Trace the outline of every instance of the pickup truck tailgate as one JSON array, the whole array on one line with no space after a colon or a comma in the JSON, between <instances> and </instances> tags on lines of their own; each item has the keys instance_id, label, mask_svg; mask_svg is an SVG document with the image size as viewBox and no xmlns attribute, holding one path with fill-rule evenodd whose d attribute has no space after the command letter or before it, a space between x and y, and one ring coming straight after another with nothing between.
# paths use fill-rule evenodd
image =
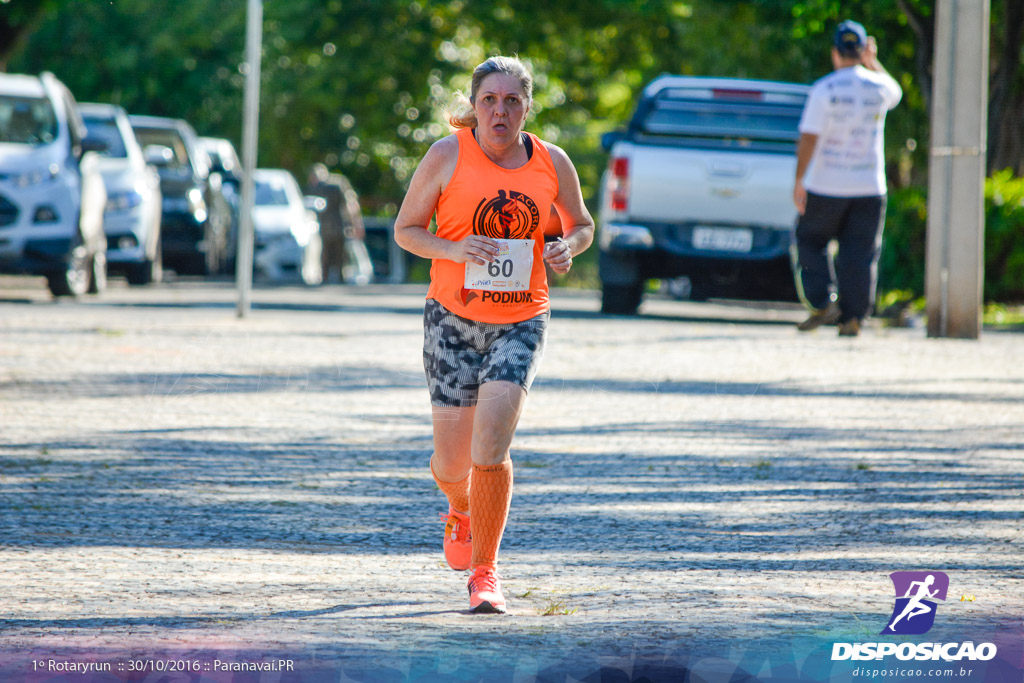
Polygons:
<instances>
[{"instance_id":1,"label":"pickup truck tailgate","mask_svg":"<svg viewBox=\"0 0 1024 683\"><path fill-rule=\"evenodd\" d=\"M792 199L796 159L792 155L772 153L757 154L700 150L682 150L678 147L630 145L629 153L631 174L629 207L632 221L671 223L707 222L722 224L793 228L797 215Z\"/></svg>"}]
</instances>

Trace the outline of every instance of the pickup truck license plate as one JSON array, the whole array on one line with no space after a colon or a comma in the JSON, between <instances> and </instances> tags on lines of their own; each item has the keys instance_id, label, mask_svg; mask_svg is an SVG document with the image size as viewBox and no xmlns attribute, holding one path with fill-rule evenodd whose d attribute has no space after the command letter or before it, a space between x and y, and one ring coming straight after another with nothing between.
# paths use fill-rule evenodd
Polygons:
<instances>
[{"instance_id":1,"label":"pickup truck license plate","mask_svg":"<svg viewBox=\"0 0 1024 683\"><path fill-rule=\"evenodd\" d=\"M752 230L740 228L726 228L699 226L694 228L692 236L692 244L696 249L736 252L750 252L752 248L753 238Z\"/></svg>"}]
</instances>

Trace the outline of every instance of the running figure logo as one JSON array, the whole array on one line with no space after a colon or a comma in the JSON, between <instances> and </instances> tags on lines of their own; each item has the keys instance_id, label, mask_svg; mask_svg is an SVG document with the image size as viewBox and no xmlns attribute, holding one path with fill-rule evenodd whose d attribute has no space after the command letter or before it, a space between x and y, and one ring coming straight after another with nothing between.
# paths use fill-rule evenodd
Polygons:
<instances>
[{"instance_id":1,"label":"running figure logo","mask_svg":"<svg viewBox=\"0 0 1024 683\"><path fill-rule=\"evenodd\" d=\"M540 222L539 210L531 198L520 192L499 190L498 197L481 200L475 212L473 223L476 234L498 239L529 239Z\"/></svg>"},{"instance_id":2,"label":"running figure logo","mask_svg":"<svg viewBox=\"0 0 1024 683\"><path fill-rule=\"evenodd\" d=\"M887 625L881 634L918 635L926 633L933 626L936 610L936 604L933 600L946 600L949 578L945 573L937 571L925 572L894 572L889 576L893 582L896 596L894 608Z\"/></svg>"}]
</instances>

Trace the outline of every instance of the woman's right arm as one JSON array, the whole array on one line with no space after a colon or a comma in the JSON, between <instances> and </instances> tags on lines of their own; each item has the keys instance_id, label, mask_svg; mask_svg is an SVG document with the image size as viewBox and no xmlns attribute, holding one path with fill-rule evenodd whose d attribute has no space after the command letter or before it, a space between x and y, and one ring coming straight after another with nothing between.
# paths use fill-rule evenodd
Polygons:
<instances>
[{"instance_id":1,"label":"woman's right arm","mask_svg":"<svg viewBox=\"0 0 1024 683\"><path fill-rule=\"evenodd\" d=\"M413 177L395 222L395 241L404 249L418 256L433 259L446 259L461 263L471 261L483 265L497 259L497 249L492 240L484 236L470 235L457 242L438 237L429 231L428 227L435 212L442 191L452 176L458 157L458 142L454 135L434 143L422 160Z\"/></svg>"}]
</instances>

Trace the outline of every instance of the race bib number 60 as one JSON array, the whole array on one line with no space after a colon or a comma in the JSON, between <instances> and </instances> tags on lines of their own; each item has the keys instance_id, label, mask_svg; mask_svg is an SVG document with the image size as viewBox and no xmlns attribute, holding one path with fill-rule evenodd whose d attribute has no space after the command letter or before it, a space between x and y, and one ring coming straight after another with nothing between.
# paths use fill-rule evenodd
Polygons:
<instances>
[{"instance_id":1,"label":"race bib number 60","mask_svg":"<svg viewBox=\"0 0 1024 683\"><path fill-rule=\"evenodd\" d=\"M482 265L470 262L466 262L464 287L468 289L497 291L523 291L529 288L534 256L534 240L526 239L495 239L500 253L495 261Z\"/></svg>"}]
</instances>

